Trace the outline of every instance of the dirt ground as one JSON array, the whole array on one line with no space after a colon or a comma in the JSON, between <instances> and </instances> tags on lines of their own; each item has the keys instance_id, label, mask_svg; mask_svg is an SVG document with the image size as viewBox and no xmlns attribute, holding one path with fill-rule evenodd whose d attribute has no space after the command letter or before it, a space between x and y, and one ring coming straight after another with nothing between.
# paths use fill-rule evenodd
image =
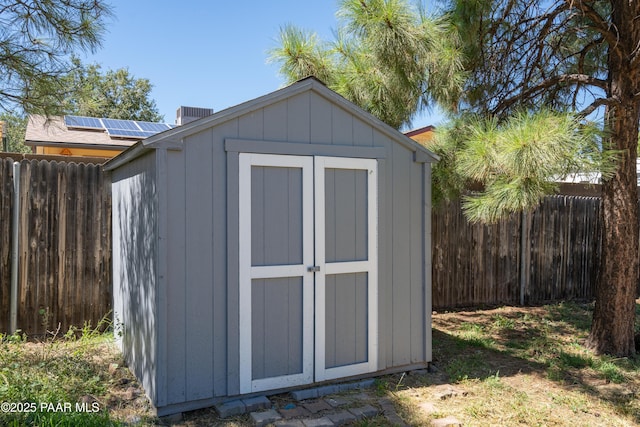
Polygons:
<instances>
[{"instance_id":1,"label":"dirt ground","mask_svg":"<svg viewBox=\"0 0 640 427\"><path fill-rule=\"evenodd\" d=\"M433 313L433 372L403 373L381 377L372 389L360 394L360 398L375 407L383 399L390 399L407 425L429 426L435 418L454 417L464 426L521 426L525 425L556 426L625 426L640 425L640 405L637 397L640 390L640 363L636 360L602 359L589 353L583 346L587 334L591 308L587 305L563 304L543 307L504 307L487 310L475 310ZM180 420L159 420L153 417L151 409L140 387L110 346L111 361L108 368L112 377L105 403L113 418L137 425L169 425L183 427L210 426L251 426L247 415L225 420L220 420L212 408L185 413ZM377 426L394 425L382 416L354 424L362 426ZM292 401L287 394L269 397L275 406L283 407Z\"/></svg>"}]
</instances>

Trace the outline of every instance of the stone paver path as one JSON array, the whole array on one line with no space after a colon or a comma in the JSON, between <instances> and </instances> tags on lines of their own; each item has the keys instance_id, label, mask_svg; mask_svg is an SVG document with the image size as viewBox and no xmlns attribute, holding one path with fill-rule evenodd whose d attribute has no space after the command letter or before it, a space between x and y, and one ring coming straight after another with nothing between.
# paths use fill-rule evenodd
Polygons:
<instances>
[{"instance_id":1,"label":"stone paver path","mask_svg":"<svg viewBox=\"0 0 640 427\"><path fill-rule=\"evenodd\" d=\"M377 397L368 389L374 385L374 380L365 380L356 383L332 385L294 391L290 393L291 399L287 403L275 404L264 396L227 402L216 405L216 410L222 418L248 413L254 425L258 427L272 425L278 427L333 427L347 425L356 421L382 416L393 426L408 427L408 425L397 412L393 403L388 397ZM436 397L443 400L453 396L467 394L462 390L449 386L437 391ZM460 422L451 416L431 421L433 426L462 426ZM425 402L419 409L426 415L435 412L435 405ZM348 394L344 392L359 390L359 393Z\"/></svg>"}]
</instances>

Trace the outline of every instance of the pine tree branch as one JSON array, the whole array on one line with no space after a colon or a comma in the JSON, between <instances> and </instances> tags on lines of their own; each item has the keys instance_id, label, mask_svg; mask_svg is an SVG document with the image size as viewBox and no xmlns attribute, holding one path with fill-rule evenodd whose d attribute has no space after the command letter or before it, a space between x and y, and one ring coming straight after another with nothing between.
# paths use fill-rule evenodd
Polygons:
<instances>
[{"instance_id":1,"label":"pine tree branch","mask_svg":"<svg viewBox=\"0 0 640 427\"><path fill-rule=\"evenodd\" d=\"M517 94L511 97L502 100L498 104L492 111L493 114L498 114L508 109L515 104L533 98L541 92L560 84L585 85L591 86L606 90L608 86L608 82L602 79L598 79L588 75L587 74L563 74L550 77L533 86L527 88L521 91Z\"/></svg>"},{"instance_id":2,"label":"pine tree branch","mask_svg":"<svg viewBox=\"0 0 640 427\"><path fill-rule=\"evenodd\" d=\"M615 53L622 56L619 46L620 35L618 31L609 21L604 18L595 10L591 4L582 0L564 0L570 9L577 9L582 12L583 16L589 19L593 24L592 28L603 36L604 39L608 42L610 49L610 53Z\"/></svg>"},{"instance_id":3,"label":"pine tree branch","mask_svg":"<svg viewBox=\"0 0 640 427\"><path fill-rule=\"evenodd\" d=\"M608 106L619 104L619 100L613 96L608 98L599 98L597 99L584 109L577 113L584 118L592 113L598 108L604 105L610 105ZM640 94L635 95L639 96Z\"/></svg>"}]
</instances>

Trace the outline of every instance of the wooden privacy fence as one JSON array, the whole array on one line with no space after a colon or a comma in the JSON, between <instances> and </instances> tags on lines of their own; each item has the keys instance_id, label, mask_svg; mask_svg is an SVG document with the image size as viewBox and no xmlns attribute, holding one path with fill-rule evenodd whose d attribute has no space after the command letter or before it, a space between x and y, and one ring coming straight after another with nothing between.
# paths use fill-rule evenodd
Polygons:
<instances>
[{"instance_id":1,"label":"wooden privacy fence","mask_svg":"<svg viewBox=\"0 0 640 427\"><path fill-rule=\"evenodd\" d=\"M547 197L534 212L513 215L493 225L469 224L464 217L459 202L449 202L435 208L432 215L433 305L434 309L503 304L533 304L562 299L591 299L594 294L601 240L600 198L560 195ZM18 229L17 298L16 327L31 335L40 335L59 327L63 333L71 326L82 327L86 322L94 326L111 310L112 287L111 272L111 185L100 165L23 158L19 163L20 212ZM10 330L11 304L12 215L14 204L14 160L0 157L0 333Z\"/></svg>"},{"instance_id":2,"label":"wooden privacy fence","mask_svg":"<svg viewBox=\"0 0 640 427\"><path fill-rule=\"evenodd\" d=\"M540 206L532 212L512 215L494 225L470 224L465 220L459 201L446 203L434 209L432 218L433 282L433 307L437 309L502 304L534 304L563 299L589 299L593 297L598 273L598 259L601 243L600 198L592 197L559 195L546 197Z\"/></svg>"},{"instance_id":3,"label":"wooden privacy fence","mask_svg":"<svg viewBox=\"0 0 640 427\"><path fill-rule=\"evenodd\" d=\"M17 312L13 321L16 327L33 337L59 328L63 334L72 326L81 327L88 323L94 327L109 313L111 305L111 209L110 184L99 165L94 164L23 159L19 161L19 177L14 176L14 160L9 158L0 159L0 275L0 332L9 332L11 323L12 239L15 230L12 226L12 213L14 209L14 185L17 178L19 186L17 281Z\"/></svg>"}]
</instances>

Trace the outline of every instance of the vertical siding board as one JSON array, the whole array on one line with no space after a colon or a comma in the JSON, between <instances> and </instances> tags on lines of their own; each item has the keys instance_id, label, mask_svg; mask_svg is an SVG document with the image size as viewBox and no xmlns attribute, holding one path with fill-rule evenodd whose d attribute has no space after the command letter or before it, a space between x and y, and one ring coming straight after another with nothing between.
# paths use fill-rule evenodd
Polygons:
<instances>
[{"instance_id":1,"label":"vertical siding board","mask_svg":"<svg viewBox=\"0 0 640 427\"><path fill-rule=\"evenodd\" d=\"M293 142L308 143L311 141L311 119L310 104L311 94L306 92L287 99L287 122L286 127L288 135L287 136L287 141Z\"/></svg>"},{"instance_id":2,"label":"vertical siding board","mask_svg":"<svg viewBox=\"0 0 640 427\"><path fill-rule=\"evenodd\" d=\"M357 333L353 319L357 312L356 307L355 274L342 274L335 277L335 326L332 332L335 336L336 343L335 348L335 366L340 366L352 363L355 357L355 342L357 338ZM333 367L328 364L327 367Z\"/></svg>"},{"instance_id":3,"label":"vertical siding board","mask_svg":"<svg viewBox=\"0 0 640 427\"><path fill-rule=\"evenodd\" d=\"M362 219L368 218L367 213L367 205L370 190L367 187L367 171L354 171L355 189L355 193L356 197L354 198L355 208L355 214L354 237L355 244L354 253L354 259L359 260L367 259L367 251L369 239L368 232L368 226L367 221Z\"/></svg>"},{"instance_id":4,"label":"vertical siding board","mask_svg":"<svg viewBox=\"0 0 640 427\"><path fill-rule=\"evenodd\" d=\"M288 290L288 299L287 303L288 315L287 333L288 341L287 353L288 355L288 363L286 368L286 372L291 373L299 373L303 371L303 286L301 278L288 278L287 282Z\"/></svg>"},{"instance_id":5,"label":"vertical siding board","mask_svg":"<svg viewBox=\"0 0 640 427\"><path fill-rule=\"evenodd\" d=\"M190 358L198 359L198 351L191 350L207 344L203 342L194 342L190 339L193 332L189 330L189 317L198 308L191 306L192 301L187 301L187 292L200 284L190 276L187 253L187 243L192 244L187 237L188 229L192 222L198 222L198 209L189 208L187 201L190 190L185 181L185 151L190 151L192 147L188 146L181 152L167 151L167 169L172 172L165 184L168 211L164 214L172 220L167 228L166 245L168 263L166 267L167 277L166 299L167 303L166 314L167 334L166 338L167 344L166 366L159 367L165 372L167 384L171 385L166 391L166 404L184 402L193 387L199 386L188 381L187 368L197 363ZM207 371L203 369L201 375L206 376Z\"/></svg>"},{"instance_id":6,"label":"vertical siding board","mask_svg":"<svg viewBox=\"0 0 640 427\"><path fill-rule=\"evenodd\" d=\"M364 208L358 209L356 205L366 204L365 194L361 193L356 193L356 183L355 181L357 173L362 174L362 171L342 170L334 170L333 174L335 178L333 191L326 198L330 196L335 199L333 204L335 215L333 232L335 245L335 258L327 261L350 261L358 259L356 252L356 246L358 243L356 239L358 233L363 239L365 233L358 229L366 226L365 216L356 217L358 210L362 211Z\"/></svg>"},{"instance_id":7,"label":"vertical siding board","mask_svg":"<svg viewBox=\"0 0 640 427\"><path fill-rule=\"evenodd\" d=\"M333 262L337 260L337 249L336 208L336 198L335 194L336 190L336 184L335 169L325 169L325 188L325 240L325 262Z\"/></svg>"},{"instance_id":8,"label":"vertical siding board","mask_svg":"<svg viewBox=\"0 0 640 427\"><path fill-rule=\"evenodd\" d=\"M310 143L322 143L326 144L333 143L332 138L332 131L333 125L332 121L333 111L332 105L325 99L315 94L310 94L310 98L309 100L310 106L309 108L311 120L309 124L310 132Z\"/></svg>"},{"instance_id":9,"label":"vertical siding board","mask_svg":"<svg viewBox=\"0 0 640 427\"><path fill-rule=\"evenodd\" d=\"M275 376L302 373L302 280L298 278L279 278L275 279L252 280L252 379L258 379Z\"/></svg>"},{"instance_id":10,"label":"vertical siding board","mask_svg":"<svg viewBox=\"0 0 640 427\"><path fill-rule=\"evenodd\" d=\"M423 228L422 232L424 236L422 243L422 247L424 252L423 258L424 297L425 322L424 329L425 332L424 337L425 361L432 361L432 264L432 255L431 251L432 231L432 183L431 164L423 164L422 189L423 193Z\"/></svg>"},{"instance_id":11,"label":"vertical siding board","mask_svg":"<svg viewBox=\"0 0 640 427\"><path fill-rule=\"evenodd\" d=\"M331 112L332 122L331 131L332 133L331 140L333 144L342 145L353 145L354 141L353 123L354 119L352 115L336 105L332 105Z\"/></svg>"},{"instance_id":12,"label":"vertical siding board","mask_svg":"<svg viewBox=\"0 0 640 427\"><path fill-rule=\"evenodd\" d=\"M288 203L287 209L288 211L288 235L289 239L288 248L288 259L290 263L303 262L302 256L303 252L303 208L302 197L303 190L302 185L302 171L298 169L289 169L287 175Z\"/></svg>"},{"instance_id":13,"label":"vertical siding board","mask_svg":"<svg viewBox=\"0 0 640 427\"><path fill-rule=\"evenodd\" d=\"M141 381L148 396L157 405L159 401L157 371L160 360L158 353L158 318L157 291L159 252L158 225L157 167L156 162L157 152L152 152L132 162L113 172L112 176L113 200L114 230L114 275L114 300L116 309L115 322L122 331L122 347L125 358L130 368Z\"/></svg>"},{"instance_id":14,"label":"vertical siding board","mask_svg":"<svg viewBox=\"0 0 640 427\"><path fill-rule=\"evenodd\" d=\"M336 324L337 320L336 312L337 304L336 290L337 292L336 281L337 275L326 275L325 278L325 365L328 367L337 366L337 336L336 332L337 326Z\"/></svg>"},{"instance_id":15,"label":"vertical siding board","mask_svg":"<svg viewBox=\"0 0 640 427\"><path fill-rule=\"evenodd\" d=\"M264 139L264 109L259 109L238 118L239 137L245 139L260 140Z\"/></svg>"},{"instance_id":16,"label":"vertical siding board","mask_svg":"<svg viewBox=\"0 0 640 427\"><path fill-rule=\"evenodd\" d=\"M425 236L423 232L423 200L419 195L423 194L422 187L422 164L414 163L408 165L411 170L411 176L408 184L410 191L410 207L411 217L408 226L410 226L410 283L411 300L410 311L411 316L410 331L411 351L410 355L412 364L425 361L424 346L424 335L425 321L424 298L425 286L423 272L424 255L422 241Z\"/></svg>"},{"instance_id":17,"label":"vertical siding board","mask_svg":"<svg viewBox=\"0 0 640 427\"><path fill-rule=\"evenodd\" d=\"M212 131L207 130L185 140L180 172L184 175L185 195L183 209L187 214L184 230L185 248L184 254L185 258L186 316L186 344L188 349L186 353L186 401L213 397L214 331L214 314L212 307L215 285L212 279L214 275L214 268L225 260L215 259L213 247L214 236L213 225L213 205L223 199L223 195L209 189L213 179L213 172L222 159L213 159Z\"/></svg>"},{"instance_id":18,"label":"vertical siding board","mask_svg":"<svg viewBox=\"0 0 640 427\"><path fill-rule=\"evenodd\" d=\"M265 302L266 292L265 279L253 279L251 282L251 316L252 322L251 335L252 379L259 379L267 377L266 372L265 340L267 331L266 316L267 306Z\"/></svg>"},{"instance_id":19,"label":"vertical siding board","mask_svg":"<svg viewBox=\"0 0 640 427\"><path fill-rule=\"evenodd\" d=\"M287 101L281 101L264 108L263 120L264 122L263 126L264 128L263 137L265 140L280 141L288 141L288 121L289 119L287 115L288 109Z\"/></svg>"},{"instance_id":20,"label":"vertical siding board","mask_svg":"<svg viewBox=\"0 0 640 427\"><path fill-rule=\"evenodd\" d=\"M327 346L325 350L325 363L327 368L367 361L367 276L365 272L356 274L344 274L327 276L326 287L327 291L326 308L327 330Z\"/></svg>"},{"instance_id":21,"label":"vertical siding board","mask_svg":"<svg viewBox=\"0 0 640 427\"><path fill-rule=\"evenodd\" d=\"M227 154L224 149L224 137L237 137L237 121L233 120L212 130L211 137L212 155L210 159L212 172L212 190L213 196L211 201L213 241L212 307L213 317L213 381L214 397L234 394L228 388L228 384L236 385L236 394L239 389L238 368L238 359L232 364L230 355L238 352L238 340L228 335L231 331L238 336L239 327L237 322L238 308L233 311L228 308L234 298L231 297L233 280L238 280L238 243L229 243L237 238L237 193L233 196L227 192L238 191L237 162L237 155ZM235 160L235 170L228 172L228 165ZM234 183L228 183L228 178L235 172ZM234 201L236 205L234 211L228 204ZM232 265L235 265L236 271L231 271ZM235 248L235 254L228 252ZM227 380L233 376L234 380ZM235 291L237 296L237 285Z\"/></svg>"},{"instance_id":22,"label":"vertical siding board","mask_svg":"<svg viewBox=\"0 0 640 427\"><path fill-rule=\"evenodd\" d=\"M373 128L371 125L364 122L354 117L353 120L353 145L360 146L373 146L374 141L373 138Z\"/></svg>"},{"instance_id":23,"label":"vertical siding board","mask_svg":"<svg viewBox=\"0 0 640 427\"><path fill-rule=\"evenodd\" d=\"M409 210L405 208L411 205L410 182L410 167L406 162L412 162L412 154L404 148L394 143L392 150L393 174L394 183L392 196L393 200L393 217L392 221L393 233L392 241L393 248L392 255L393 275L392 279L393 305L393 330L392 334L393 358L393 365L398 366L410 363L410 355L411 347L410 336L407 332L410 326L411 317L410 312L411 303L410 282L410 246L406 244L411 240L409 224L411 220Z\"/></svg>"}]
</instances>

